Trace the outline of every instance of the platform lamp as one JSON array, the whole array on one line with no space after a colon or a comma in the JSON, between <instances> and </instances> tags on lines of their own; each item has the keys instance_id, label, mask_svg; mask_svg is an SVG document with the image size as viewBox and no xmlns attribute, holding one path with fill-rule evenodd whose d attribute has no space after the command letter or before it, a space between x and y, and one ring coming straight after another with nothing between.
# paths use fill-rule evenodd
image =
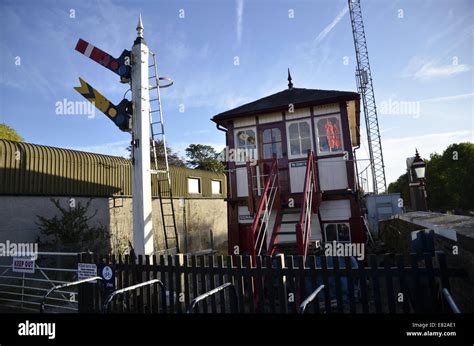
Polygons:
<instances>
[{"instance_id":1,"label":"platform lamp","mask_svg":"<svg viewBox=\"0 0 474 346\"><path fill-rule=\"evenodd\" d=\"M418 180L417 185L419 191L420 197L420 211L428 211L427 203L426 182L425 176L426 168L426 164L420 156L416 148L416 153L413 161L411 167L414 172L414 176Z\"/></svg>"}]
</instances>

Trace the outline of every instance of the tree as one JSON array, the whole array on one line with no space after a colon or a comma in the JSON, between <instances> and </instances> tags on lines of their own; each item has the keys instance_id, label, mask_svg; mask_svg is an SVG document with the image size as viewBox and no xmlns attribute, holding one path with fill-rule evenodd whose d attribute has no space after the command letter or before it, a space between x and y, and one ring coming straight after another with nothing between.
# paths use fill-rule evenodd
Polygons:
<instances>
[{"instance_id":1,"label":"tree","mask_svg":"<svg viewBox=\"0 0 474 346\"><path fill-rule=\"evenodd\" d=\"M185 163L183 159L179 157L178 153L174 152L172 148L168 146L166 146L167 149L168 161L170 165L179 166L184 167ZM163 142L163 140L155 141L156 154L158 163L159 165L164 164L164 149ZM150 146L150 159L153 164L154 160L153 148L154 147ZM132 154L132 149L130 145L127 149L130 153L130 158Z\"/></svg>"},{"instance_id":2,"label":"tree","mask_svg":"<svg viewBox=\"0 0 474 346\"><path fill-rule=\"evenodd\" d=\"M109 237L106 229L103 225L99 224L93 227L89 225L91 219L95 217L97 210L90 216L87 216L89 206L92 200L91 198L84 206L79 202L73 206L70 204L68 208L63 208L60 204L60 200L51 199L51 201L60 212L60 216L55 216L49 219L41 216L37 216L38 219L37 224L39 226L40 234L37 241L42 249L60 252L62 251L75 252L89 251L98 252L104 251L108 246L108 241Z\"/></svg>"},{"instance_id":3,"label":"tree","mask_svg":"<svg viewBox=\"0 0 474 346\"><path fill-rule=\"evenodd\" d=\"M217 157L218 155L213 147L208 145L196 144L190 144L186 150L186 155L188 158L187 163L190 168L199 169L216 172L222 172L226 169L223 164Z\"/></svg>"},{"instance_id":4,"label":"tree","mask_svg":"<svg viewBox=\"0 0 474 346\"><path fill-rule=\"evenodd\" d=\"M426 185L428 197L428 203L430 208L443 210L448 209L463 211L470 211L474 210L474 182L473 178L474 166L474 143L467 143L452 144L440 155L435 153L431 155L426 168Z\"/></svg>"},{"instance_id":5,"label":"tree","mask_svg":"<svg viewBox=\"0 0 474 346\"><path fill-rule=\"evenodd\" d=\"M440 154L436 153L431 154L429 160L425 160L426 164L426 185L428 206L430 210L439 211L455 210L463 213L474 210L474 181L472 177L472 172L474 172L474 143L466 143L452 144ZM405 173L397 179L397 181L390 184L388 190L390 192L400 192L404 200L404 204L408 206L409 196L408 175Z\"/></svg>"},{"instance_id":6,"label":"tree","mask_svg":"<svg viewBox=\"0 0 474 346\"><path fill-rule=\"evenodd\" d=\"M21 142L25 141L23 137L17 134L16 130L3 123L1 124L0 125L0 139L10 140L13 141Z\"/></svg>"},{"instance_id":7,"label":"tree","mask_svg":"<svg viewBox=\"0 0 474 346\"><path fill-rule=\"evenodd\" d=\"M409 190L408 173L405 173L398 178L396 182L393 182L389 184L388 189L388 193L400 193L402 200L403 198L403 203L404 207L410 207L411 203L410 202L410 194Z\"/></svg>"}]
</instances>

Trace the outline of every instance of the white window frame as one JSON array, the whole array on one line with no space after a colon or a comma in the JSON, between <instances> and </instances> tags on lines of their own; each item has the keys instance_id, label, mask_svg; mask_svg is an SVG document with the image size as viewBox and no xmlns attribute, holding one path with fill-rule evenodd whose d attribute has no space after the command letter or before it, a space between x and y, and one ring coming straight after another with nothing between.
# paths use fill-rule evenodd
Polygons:
<instances>
[{"instance_id":1,"label":"white window frame","mask_svg":"<svg viewBox=\"0 0 474 346\"><path fill-rule=\"evenodd\" d=\"M246 164L246 161L239 161L240 157L238 153L238 148L239 150L238 144L238 140L237 133L241 131L246 131L251 130L254 132L255 136L255 140L254 157L251 158L257 160L258 160L258 139L256 126L251 126L253 127L243 127L235 129L234 130L234 141L235 161L237 165L241 165Z\"/></svg>"},{"instance_id":2,"label":"white window frame","mask_svg":"<svg viewBox=\"0 0 474 346\"><path fill-rule=\"evenodd\" d=\"M331 242L334 240L328 241L327 238L327 227L330 225L336 225L336 237L337 237L336 241L338 242L347 243L345 242L350 243L352 240L351 235L351 231L350 224L347 222L330 222L328 223L324 223L324 236L325 242ZM343 224L347 226L349 231L349 240L347 241L340 241L339 238L337 228L338 225L340 225Z\"/></svg>"},{"instance_id":3,"label":"white window frame","mask_svg":"<svg viewBox=\"0 0 474 346\"><path fill-rule=\"evenodd\" d=\"M317 155L319 156L323 156L339 154L343 154L345 150L345 146L342 126L342 122L340 114L334 114L330 115L324 116L319 116L314 118L314 124L316 145ZM319 143L318 122L325 119L329 119L327 118L337 118L339 122L340 128L341 149L340 151L336 151L322 152L320 149Z\"/></svg>"},{"instance_id":4,"label":"white window frame","mask_svg":"<svg viewBox=\"0 0 474 346\"><path fill-rule=\"evenodd\" d=\"M197 177L187 177L187 188L188 194L197 195L201 195L202 193L202 191L201 178ZM190 185L190 181L192 180L197 180L198 182L198 188L199 192L191 192Z\"/></svg>"},{"instance_id":5,"label":"white window frame","mask_svg":"<svg viewBox=\"0 0 474 346\"><path fill-rule=\"evenodd\" d=\"M223 194L222 189L222 180L211 180L211 194L214 195L221 195ZM214 191L214 187L213 183L218 183L219 185L219 192L215 193Z\"/></svg>"},{"instance_id":6,"label":"white window frame","mask_svg":"<svg viewBox=\"0 0 474 346\"><path fill-rule=\"evenodd\" d=\"M273 155L270 157L265 158L265 145L269 144L280 143L281 148L280 146L281 151L280 152L280 156L277 155L278 160L279 159L283 158L283 150L284 146L283 144L284 139L284 135L282 132L280 127L267 127L269 128L264 128L260 130L262 135L261 134L262 140L262 147L261 149L263 154L262 159L272 159ZM272 132L277 129L280 133L280 141L270 142L265 143L263 137L264 139L264 132L269 130Z\"/></svg>"},{"instance_id":7,"label":"white window frame","mask_svg":"<svg viewBox=\"0 0 474 346\"><path fill-rule=\"evenodd\" d=\"M303 153L293 155L291 152L290 131L289 129L292 124L304 122L309 126L309 131L310 147L313 151L314 145L313 140L313 136L311 122L310 118L306 118L308 119L300 119L286 122L287 145L287 150L289 159L302 158L307 157L307 150ZM300 138L300 150L301 148L301 136Z\"/></svg>"}]
</instances>

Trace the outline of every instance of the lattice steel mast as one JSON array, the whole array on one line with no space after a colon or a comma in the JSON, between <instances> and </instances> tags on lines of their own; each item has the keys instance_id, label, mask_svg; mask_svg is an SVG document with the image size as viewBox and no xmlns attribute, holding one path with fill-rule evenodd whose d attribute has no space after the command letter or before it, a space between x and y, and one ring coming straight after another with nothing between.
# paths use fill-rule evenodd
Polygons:
<instances>
[{"instance_id":1,"label":"lattice steel mast","mask_svg":"<svg viewBox=\"0 0 474 346\"><path fill-rule=\"evenodd\" d=\"M357 63L356 78L358 91L362 96L367 134L372 177L373 189L373 193L382 193L386 191L386 184L385 171L379 126L375 99L367 46L361 9L360 0L348 0L349 9L352 27Z\"/></svg>"}]
</instances>

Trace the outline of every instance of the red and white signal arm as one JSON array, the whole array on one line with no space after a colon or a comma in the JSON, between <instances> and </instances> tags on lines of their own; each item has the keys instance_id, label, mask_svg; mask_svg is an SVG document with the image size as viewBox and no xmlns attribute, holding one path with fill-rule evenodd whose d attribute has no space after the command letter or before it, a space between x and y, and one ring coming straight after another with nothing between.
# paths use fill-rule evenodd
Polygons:
<instances>
[{"instance_id":1,"label":"red and white signal arm","mask_svg":"<svg viewBox=\"0 0 474 346\"><path fill-rule=\"evenodd\" d=\"M131 74L130 62L131 56L131 52L127 50L123 51L119 58L114 58L114 57L82 39L79 39L75 48L76 50L120 76L122 82L128 82L130 78Z\"/></svg>"}]
</instances>

